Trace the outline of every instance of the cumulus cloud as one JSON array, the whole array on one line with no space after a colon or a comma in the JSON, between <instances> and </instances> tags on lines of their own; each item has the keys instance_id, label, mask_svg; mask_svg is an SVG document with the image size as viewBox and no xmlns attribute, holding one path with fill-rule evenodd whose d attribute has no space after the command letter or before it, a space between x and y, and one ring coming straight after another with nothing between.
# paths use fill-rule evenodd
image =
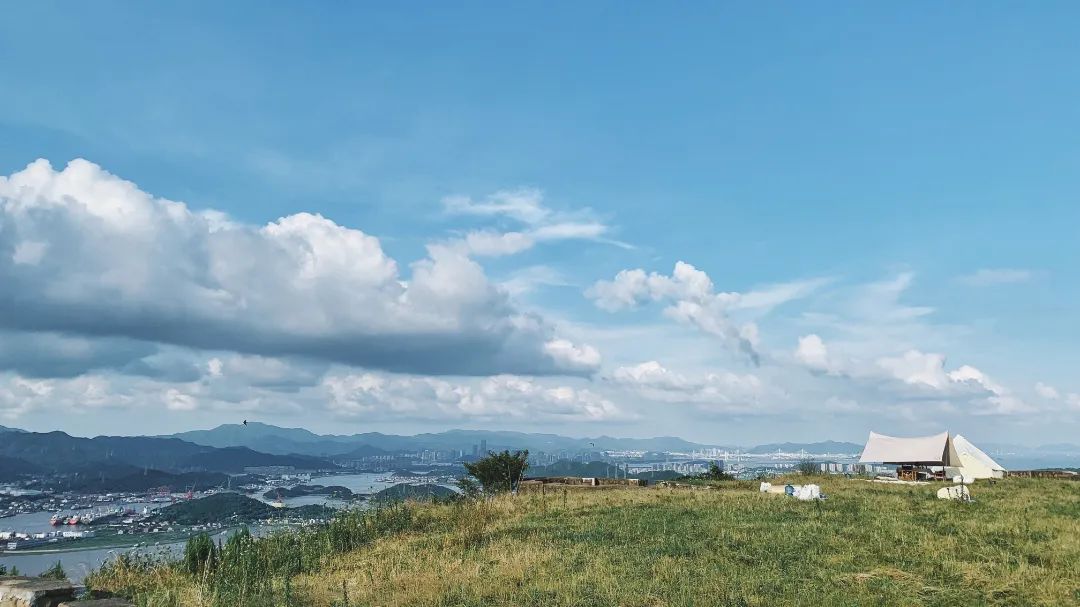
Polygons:
<instances>
[{"instance_id":1,"label":"cumulus cloud","mask_svg":"<svg viewBox=\"0 0 1080 607\"><path fill-rule=\"evenodd\" d=\"M638 269L620 271L612 281L598 281L585 293L599 308L612 312L641 305L652 300L666 302L665 315L677 321L694 326L705 333L721 338L746 355L755 365L760 363L757 325L751 322L735 323L730 316L733 311L750 310L765 312L785 302L807 296L827 281L818 279L774 285L747 293L729 292L716 292L712 281L706 273L687 263L678 261L670 276Z\"/></svg>"},{"instance_id":2,"label":"cumulus cloud","mask_svg":"<svg viewBox=\"0 0 1080 607\"><path fill-rule=\"evenodd\" d=\"M580 359L552 357L550 343L557 338L543 320L516 310L503 291L488 281L481 267L453 247L432 245L426 258L411 264L408 277L384 251L377 238L314 214L298 213L260 227L234 223L219 212L196 212L181 203L158 198L84 160L75 160L59 172L41 159L9 177L0 177L0 314L0 325L9 330L124 339L267 356L301 356L354 365L416 373L480 375L496 373L547 374L591 372ZM503 198L465 207L474 214L499 213L536 223L548 214L527 196Z\"/></svg>"},{"instance_id":3,"label":"cumulus cloud","mask_svg":"<svg viewBox=\"0 0 1080 607\"><path fill-rule=\"evenodd\" d=\"M709 411L746 414L756 414L774 411L779 394L767 387L755 374L738 374L727 371L712 372L694 378L670 370L656 361L647 361L636 365L616 368L610 379L617 385L630 390L638 396L654 401L678 403L693 403Z\"/></svg>"},{"instance_id":4,"label":"cumulus cloud","mask_svg":"<svg viewBox=\"0 0 1080 607\"><path fill-rule=\"evenodd\" d=\"M877 364L895 378L909 385L932 389L944 397L968 403L971 413L1005 415L1032 412L1034 408L978 369L969 365L963 365L951 371L945 371L945 355L910 350L897 357L885 357L878 359Z\"/></svg>"},{"instance_id":5,"label":"cumulus cloud","mask_svg":"<svg viewBox=\"0 0 1080 607\"><path fill-rule=\"evenodd\" d=\"M43 409L52 409L76 414L108 408L129 408L139 402L129 390L122 386L116 386L107 377L96 375L84 375L72 378L54 379L32 379L10 374L0 375L0 416L9 419L15 419L28 412Z\"/></svg>"},{"instance_id":6,"label":"cumulus cloud","mask_svg":"<svg viewBox=\"0 0 1080 607\"><path fill-rule=\"evenodd\" d=\"M600 353L594 348L588 345L579 346L565 339L556 339L546 343L544 347L546 353L564 368L587 371L599 368L601 361Z\"/></svg>"},{"instance_id":7,"label":"cumulus cloud","mask_svg":"<svg viewBox=\"0 0 1080 607\"><path fill-rule=\"evenodd\" d=\"M802 364L812 369L820 371L829 371L833 366L830 360L828 349L821 338L815 334L811 334L799 338L797 347L795 353L796 360Z\"/></svg>"},{"instance_id":8,"label":"cumulus cloud","mask_svg":"<svg viewBox=\"0 0 1080 607\"><path fill-rule=\"evenodd\" d=\"M328 376L323 383L331 411L341 416L374 418L391 412L398 417L433 419L494 419L517 418L552 421L603 421L629 417L613 403L592 391L561 385L548 387L534 379L506 375L486 378L474 384L454 383L437 378L364 373Z\"/></svg>"}]
</instances>

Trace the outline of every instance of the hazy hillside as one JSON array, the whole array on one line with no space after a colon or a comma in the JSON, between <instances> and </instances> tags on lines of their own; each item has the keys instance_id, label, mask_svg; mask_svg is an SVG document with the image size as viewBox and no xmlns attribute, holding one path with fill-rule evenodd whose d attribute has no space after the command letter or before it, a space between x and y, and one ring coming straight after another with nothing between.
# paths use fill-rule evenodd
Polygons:
<instances>
[{"instance_id":1,"label":"hazy hillside","mask_svg":"<svg viewBox=\"0 0 1080 607\"><path fill-rule=\"evenodd\" d=\"M315 456L330 456L342 454L355 449L359 443L349 436L319 435L302 428L284 428L257 422L250 422L246 424L225 424L209 430L198 430L179 433L170 436L201 445L221 448L228 447L246 447L260 452L272 454L301 454Z\"/></svg>"},{"instance_id":2,"label":"hazy hillside","mask_svg":"<svg viewBox=\"0 0 1080 607\"><path fill-rule=\"evenodd\" d=\"M42 472L42 467L22 459L4 456L0 456L0 481L9 481L16 480L22 477L30 476Z\"/></svg>"},{"instance_id":3,"label":"hazy hillside","mask_svg":"<svg viewBox=\"0 0 1080 607\"><path fill-rule=\"evenodd\" d=\"M808 453L855 454L862 452L864 445L855 443L831 441L808 443L795 443L789 442L758 445L749 449L748 452L757 453L764 453L780 451L787 453L796 453L803 451Z\"/></svg>"},{"instance_id":4,"label":"hazy hillside","mask_svg":"<svg viewBox=\"0 0 1080 607\"><path fill-rule=\"evenodd\" d=\"M185 432L170 436L201 445L216 447L245 447L266 453L284 454L291 453L319 456L357 457L390 452L430 449L471 451L474 446L486 441L489 450L510 449L525 449L549 452L564 450L575 451L586 449L607 450L686 451L703 448L707 446L673 437L639 438L618 438L606 436L591 438L574 438L551 434L456 429L437 433L427 433L411 436L393 435L374 432L349 435L319 435L303 429L283 428L256 422L246 424L225 424L209 430Z\"/></svg>"},{"instance_id":5,"label":"hazy hillside","mask_svg":"<svg viewBox=\"0 0 1080 607\"><path fill-rule=\"evenodd\" d=\"M325 469L332 467L325 459L304 455L289 454L285 455L277 455L262 453L246 447L227 447L195 454L183 459L183 467L209 469L226 472L242 473L245 467L270 466L292 466L298 469L306 469L310 470Z\"/></svg>"},{"instance_id":6,"label":"hazy hillside","mask_svg":"<svg viewBox=\"0 0 1080 607\"><path fill-rule=\"evenodd\" d=\"M137 468L125 465L112 467L106 470L91 471L60 479L50 483L51 487L60 490L88 493L129 492L141 492L161 488L171 492L182 492L192 489L202 490L219 487L224 488L230 485L230 475L219 472L200 472L172 473L159 470ZM236 485L242 484L243 480L235 480Z\"/></svg>"},{"instance_id":7,"label":"hazy hillside","mask_svg":"<svg viewBox=\"0 0 1080 607\"><path fill-rule=\"evenodd\" d=\"M223 472L240 472L246 466L266 466L281 465L315 469L329 467L329 462L305 456L288 456L260 453L247 449L219 449L187 442L176 438L152 437L115 437L101 436L93 438L74 437L62 432L37 433L29 432L6 432L0 444L0 455L31 462L48 472L64 473L90 465L97 467L120 464L167 471L186 471L203 470Z\"/></svg>"}]
</instances>

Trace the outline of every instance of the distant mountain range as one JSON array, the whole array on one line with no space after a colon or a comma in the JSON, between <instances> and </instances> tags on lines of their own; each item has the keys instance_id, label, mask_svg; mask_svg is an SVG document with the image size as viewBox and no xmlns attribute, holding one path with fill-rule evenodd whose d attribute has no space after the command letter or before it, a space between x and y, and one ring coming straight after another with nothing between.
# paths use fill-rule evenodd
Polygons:
<instances>
[{"instance_id":1,"label":"distant mountain range","mask_svg":"<svg viewBox=\"0 0 1080 607\"><path fill-rule=\"evenodd\" d=\"M44 472L56 474L98 473L116 466L133 467L137 470L158 470L172 473L199 472L241 473L248 466L291 466L302 469L326 469L334 466L326 459L300 454L266 454L241 446L218 448L167 437L135 437L101 436L93 438L74 437L59 431L46 433L24 432L5 432L0 444L0 457L7 458L2 464L5 469L26 470L27 475Z\"/></svg>"},{"instance_id":2,"label":"distant mountain range","mask_svg":"<svg viewBox=\"0 0 1080 607\"><path fill-rule=\"evenodd\" d=\"M212 429L179 433L169 436L202 445L217 447L241 446L266 453L293 453L324 457L340 457L370 455L400 451L414 451L427 449L472 451L473 446L485 441L489 450L518 449L549 452L591 450L691 451L711 447L674 437L638 438L617 438L606 436L587 438L574 438L551 434L456 429L437 433L427 433L408 436L386 434L375 432L346 435L319 435L304 429L279 427L255 422L246 424L226 424Z\"/></svg>"},{"instance_id":3,"label":"distant mountain range","mask_svg":"<svg viewBox=\"0 0 1080 607\"><path fill-rule=\"evenodd\" d=\"M786 453L796 453L803 452L817 454L857 454L862 452L864 445L850 442L824 441L812 443L794 443L790 442L765 444L752 447L749 451L753 453L772 453L778 451Z\"/></svg>"},{"instance_id":4,"label":"distant mountain range","mask_svg":"<svg viewBox=\"0 0 1080 607\"><path fill-rule=\"evenodd\" d=\"M636 438L618 438L606 436L587 438L574 438L551 434L456 429L437 433L427 433L410 436L384 434L376 432L347 435L319 435L304 429L279 427L250 421L247 425L237 424L222 425L212 429L179 433L169 436L198 444L216 447L242 446L266 453L293 453L342 459L397 452L429 449L470 451L485 440L489 450L516 449L548 452L594 450L638 450L660 452L689 452L715 448L752 453L797 452L843 454L859 454L864 446L858 443L833 441L802 443L789 442L765 444L747 447L708 445L689 441L676 437Z\"/></svg>"}]
</instances>

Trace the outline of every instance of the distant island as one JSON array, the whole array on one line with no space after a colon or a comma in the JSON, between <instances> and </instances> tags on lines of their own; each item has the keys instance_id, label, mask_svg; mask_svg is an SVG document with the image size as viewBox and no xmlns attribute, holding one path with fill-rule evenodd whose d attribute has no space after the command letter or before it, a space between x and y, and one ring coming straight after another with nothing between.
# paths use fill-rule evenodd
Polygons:
<instances>
[{"instance_id":1,"label":"distant island","mask_svg":"<svg viewBox=\"0 0 1080 607\"><path fill-rule=\"evenodd\" d=\"M193 525L217 523L248 523L261 520L290 518L311 519L329 518L335 511L331 508L319 505L309 505L291 508L276 508L258 500L237 493L226 492L215 494L201 499L178 502L160 509L153 514L156 519L182 525Z\"/></svg>"},{"instance_id":2,"label":"distant island","mask_svg":"<svg viewBox=\"0 0 1080 607\"><path fill-rule=\"evenodd\" d=\"M265 492L263 496L268 499L274 499L279 496L283 498L292 498L316 495L325 496L336 499L351 499L357 496L351 490L345 487L341 486L305 485L298 485L293 487L277 489L271 489Z\"/></svg>"},{"instance_id":3,"label":"distant island","mask_svg":"<svg viewBox=\"0 0 1080 607\"><path fill-rule=\"evenodd\" d=\"M413 485L406 483L399 483L376 493L372 499L376 501L393 501L416 500L421 501L434 499L439 501L456 497L458 493L452 489L438 485Z\"/></svg>"}]
</instances>

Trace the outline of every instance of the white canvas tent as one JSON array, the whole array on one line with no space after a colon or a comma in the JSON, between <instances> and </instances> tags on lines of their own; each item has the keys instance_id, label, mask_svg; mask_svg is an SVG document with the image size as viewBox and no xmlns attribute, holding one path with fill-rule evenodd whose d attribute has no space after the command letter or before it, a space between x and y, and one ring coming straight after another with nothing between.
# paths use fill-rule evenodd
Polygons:
<instances>
[{"instance_id":1,"label":"white canvas tent","mask_svg":"<svg viewBox=\"0 0 1080 607\"><path fill-rule=\"evenodd\" d=\"M870 431L868 440L860 458L859 463L876 463L921 466L961 466L961 461L948 432L930 436L906 438L887 436Z\"/></svg>"},{"instance_id":2,"label":"white canvas tent","mask_svg":"<svg viewBox=\"0 0 1080 607\"><path fill-rule=\"evenodd\" d=\"M1005 469L985 453L976 447L961 435L956 435L952 440L960 461L958 466L945 468L946 474L949 477L961 476L965 479L981 479L1000 478L1004 476Z\"/></svg>"}]
</instances>

